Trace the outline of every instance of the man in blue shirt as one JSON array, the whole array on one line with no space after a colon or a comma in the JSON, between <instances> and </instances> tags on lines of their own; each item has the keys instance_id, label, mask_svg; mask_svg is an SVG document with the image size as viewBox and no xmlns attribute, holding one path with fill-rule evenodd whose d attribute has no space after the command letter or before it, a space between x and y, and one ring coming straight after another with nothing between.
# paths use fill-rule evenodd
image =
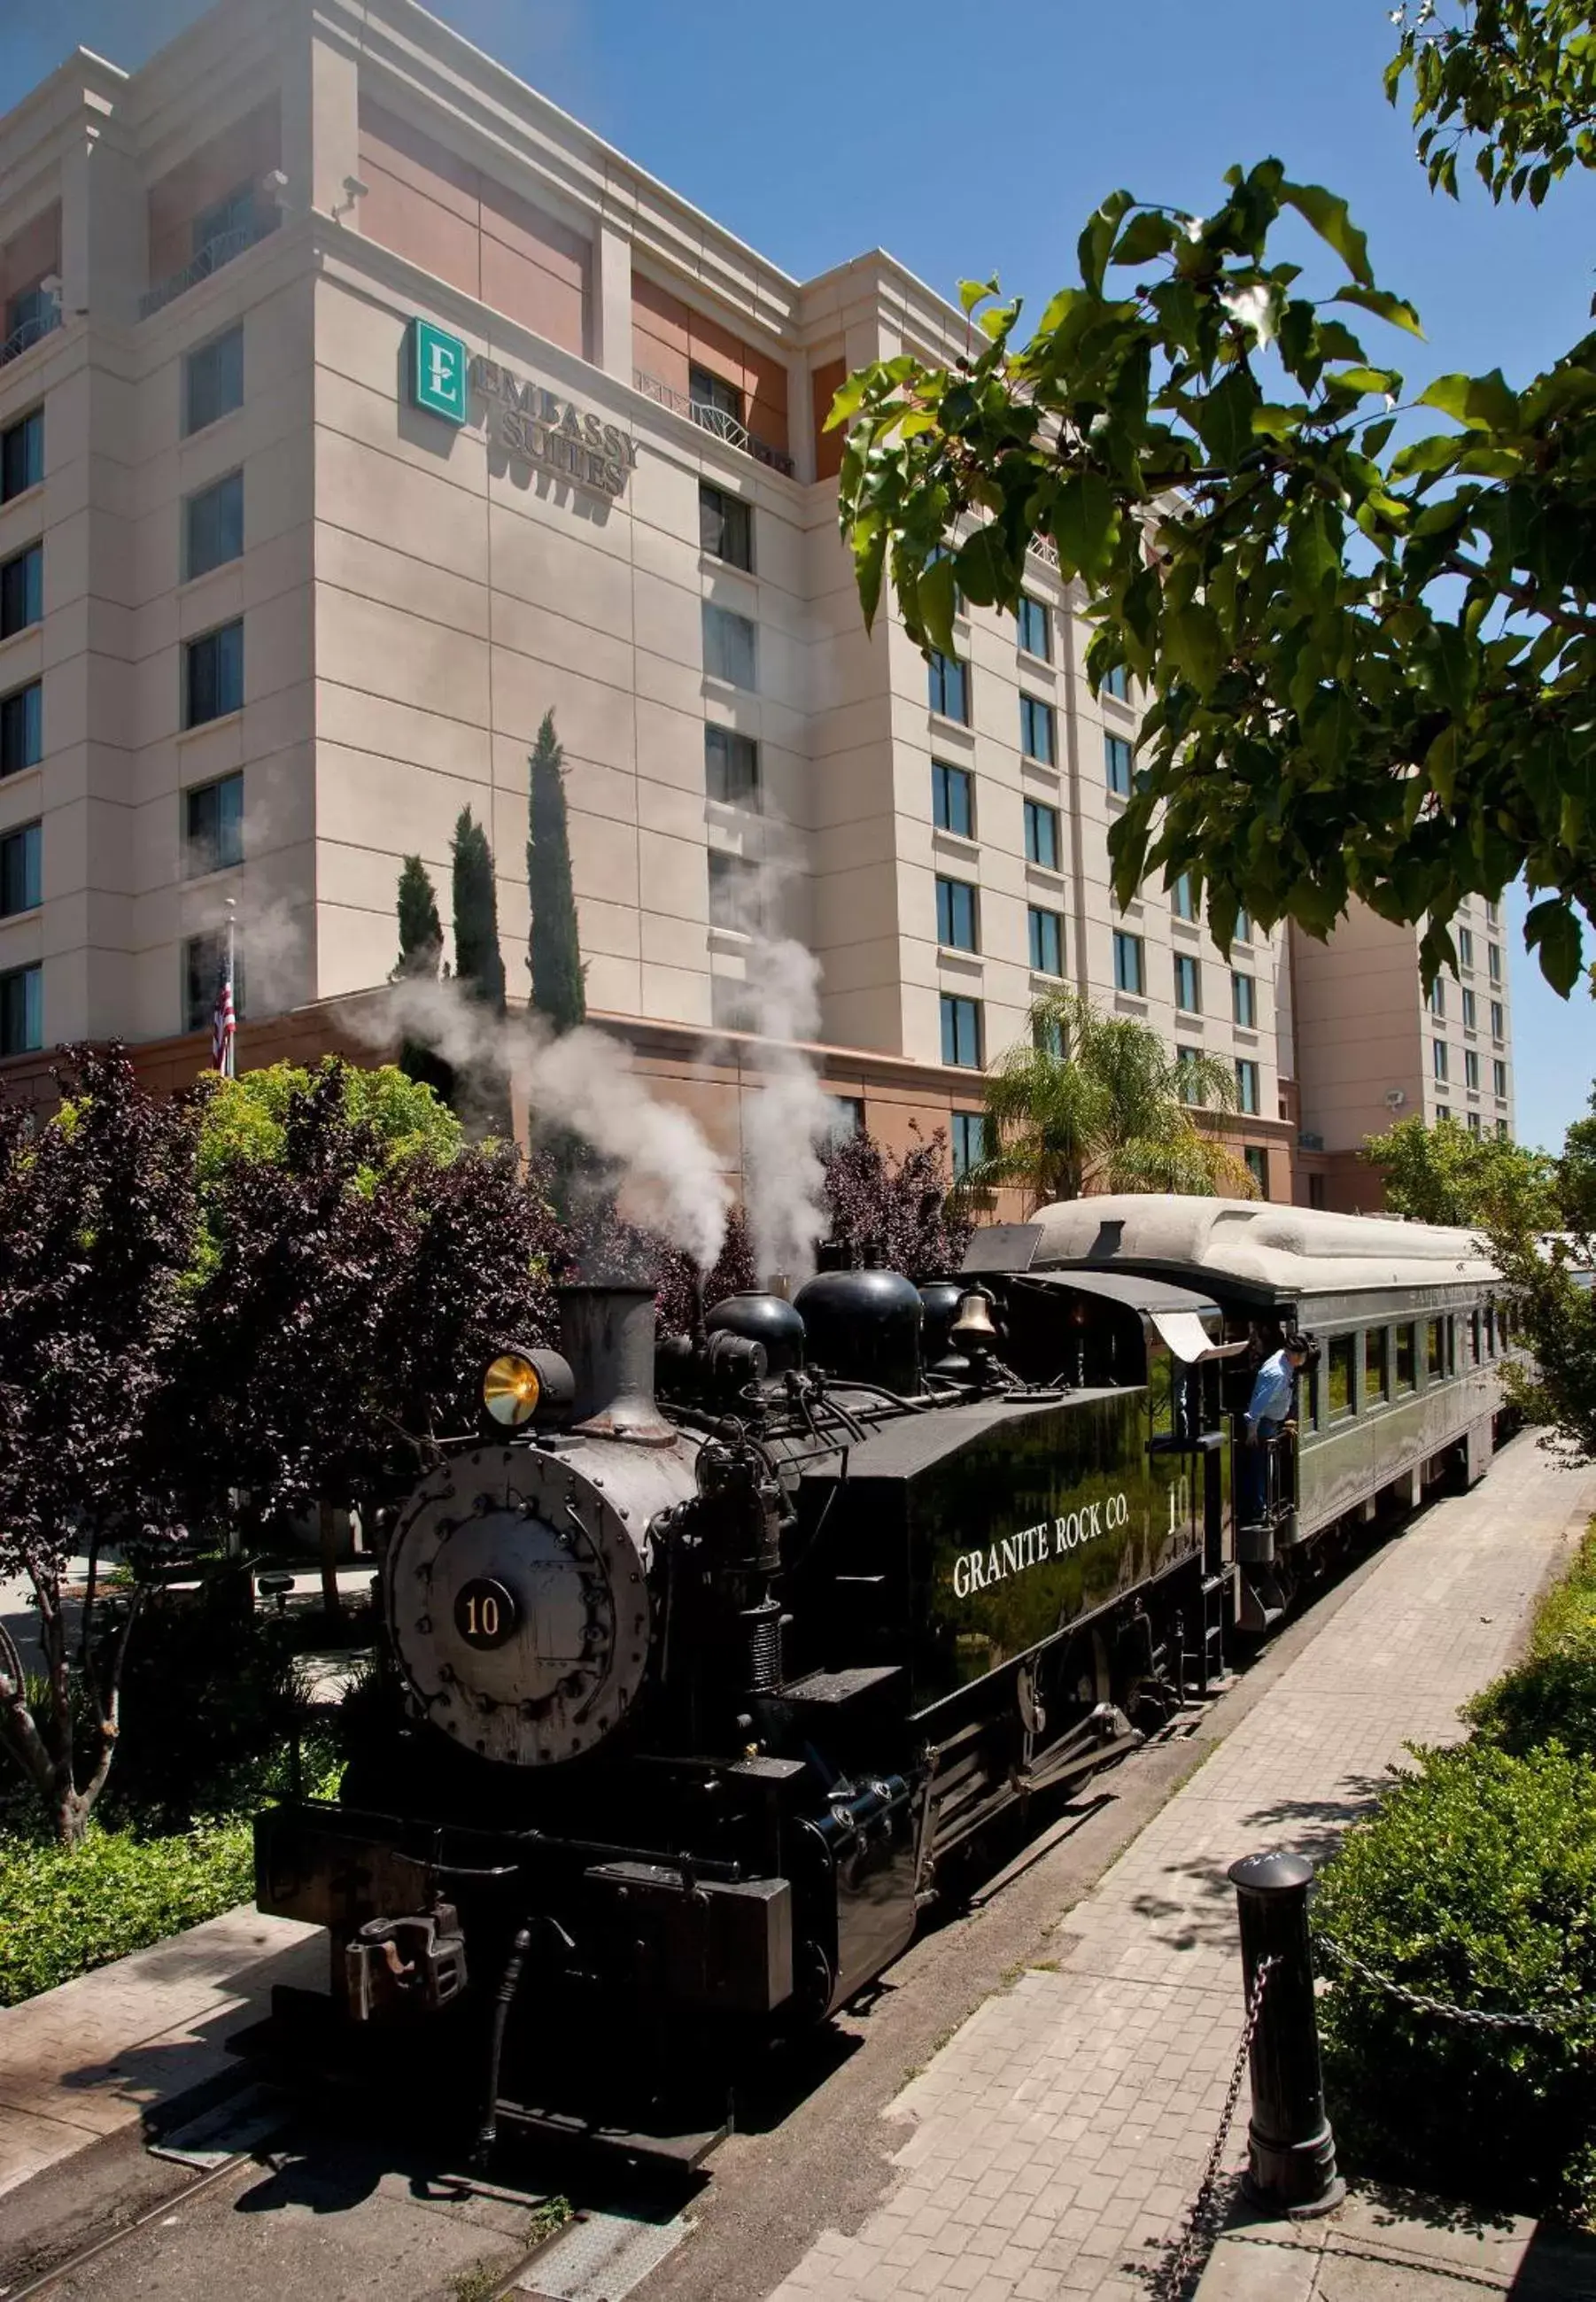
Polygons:
<instances>
[{"instance_id":1,"label":"man in blue shirt","mask_svg":"<svg viewBox=\"0 0 1596 2302\"><path fill-rule=\"evenodd\" d=\"M1245 1449L1239 1470L1242 1523L1254 1523L1264 1516L1267 1498L1268 1442L1278 1437L1291 1416L1297 1377L1309 1358L1309 1346L1302 1335L1288 1334L1281 1348L1266 1358L1258 1370L1244 1419Z\"/></svg>"}]
</instances>

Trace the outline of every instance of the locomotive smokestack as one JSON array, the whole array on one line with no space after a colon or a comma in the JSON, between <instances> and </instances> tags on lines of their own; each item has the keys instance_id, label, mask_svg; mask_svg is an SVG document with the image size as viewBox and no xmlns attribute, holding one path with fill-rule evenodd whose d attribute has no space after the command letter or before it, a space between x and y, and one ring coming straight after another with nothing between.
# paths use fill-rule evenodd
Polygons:
<instances>
[{"instance_id":1,"label":"locomotive smokestack","mask_svg":"<svg viewBox=\"0 0 1596 2302\"><path fill-rule=\"evenodd\" d=\"M588 1434L658 1445L673 1443L676 1433L658 1412L652 1387L656 1325L654 1290L645 1285L568 1284L557 1290L561 1325L561 1348L575 1376L575 1428Z\"/></svg>"}]
</instances>

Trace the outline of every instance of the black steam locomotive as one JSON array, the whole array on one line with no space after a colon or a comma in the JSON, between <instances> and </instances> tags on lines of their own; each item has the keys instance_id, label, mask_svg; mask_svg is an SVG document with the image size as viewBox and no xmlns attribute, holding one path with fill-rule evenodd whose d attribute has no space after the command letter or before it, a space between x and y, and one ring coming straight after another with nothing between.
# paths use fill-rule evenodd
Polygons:
<instances>
[{"instance_id":1,"label":"black steam locomotive","mask_svg":"<svg viewBox=\"0 0 1596 2302\"><path fill-rule=\"evenodd\" d=\"M420 2021L491 2053L488 2117L547 2115L565 2046L591 2071L600 2033L655 2043L657 2069L689 2037L695 2068L720 2036L817 2021L845 2003L901 1953L950 1867L1005 1810L1120 1757L1222 1668L1230 1454L1216 1305L1163 1279L1075 1272L915 1287L885 1269L827 1268L796 1296L737 1295L712 1308L696 1336L658 1339L648 1290L588 1286L563 1291L561 1354L507 1349L484 1375L485 1443L466 1444L420 1486L395 1524L382 1559L387 1723L348 1769L339 1801L274 1807L256 1826L259 1907L329 1929L339 2021L413 2037Z\"/></svg>"}]
</instances>

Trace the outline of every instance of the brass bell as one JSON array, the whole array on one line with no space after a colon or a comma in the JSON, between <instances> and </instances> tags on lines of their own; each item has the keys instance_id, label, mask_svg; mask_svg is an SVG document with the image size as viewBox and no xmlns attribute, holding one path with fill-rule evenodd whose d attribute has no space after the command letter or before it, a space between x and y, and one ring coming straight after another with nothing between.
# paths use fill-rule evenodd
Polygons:
<instances>
[{"instance_id":1,"label":"brass bell","mask_svg":"<svg viewBox=\"0 0 1596 2302\"><path fill-rule=\"evenodd\" d=\"M960 1348L991 1349L998 1340L997 1330L991 1317L992 1297L985 1289L973 1289L961 1298L955 1319L949 1332L950 1340Z\"/></svg>"}]
</instances>

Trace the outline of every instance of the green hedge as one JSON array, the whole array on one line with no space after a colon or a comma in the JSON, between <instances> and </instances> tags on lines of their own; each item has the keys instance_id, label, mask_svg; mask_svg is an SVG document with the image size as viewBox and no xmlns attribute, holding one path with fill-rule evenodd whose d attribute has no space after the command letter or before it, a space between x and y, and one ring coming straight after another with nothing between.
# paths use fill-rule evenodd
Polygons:
<instances>
[{"instance_id":1,"label":"green hedge","mask_svg":"<svg viewBox=\"0 0 1596 2302\"><path fill-rule=\"evenodd\" d=\"M0 1840L0 2007L9 2006L248 1900L254 1889L250 1823L238 1819L181 1835L142 1839L94 1827L75 1850L13 1838Z\"/></svg>"},{"instance_id":2,"label":"green hedge","mask_svg":"<svg viewBox=\"0 0 1596 2302\"><path fill-rule=\"evenodd\" d=\"M1351 2169L1522 2211L1557 2208L1583 2221L1596 2215L1596 1528L1572 1568L1540 1609L1526 1659L1470 1705L1474 1739L1449 1751L1415 1751L1416 1771L1398 1783L1372 1819L1352 1828L1322 1879L1313 1915L1330 1948L1320 1962L1331 1986L1320 2002L1326 2084L1343 2160ZM1338 1946L1383 1976L1449 2004L1491 2012L1560 2012L1555 2033L1470 2027L1409 2011L1338 1961Z\"/></svg>"}]
</instances>

